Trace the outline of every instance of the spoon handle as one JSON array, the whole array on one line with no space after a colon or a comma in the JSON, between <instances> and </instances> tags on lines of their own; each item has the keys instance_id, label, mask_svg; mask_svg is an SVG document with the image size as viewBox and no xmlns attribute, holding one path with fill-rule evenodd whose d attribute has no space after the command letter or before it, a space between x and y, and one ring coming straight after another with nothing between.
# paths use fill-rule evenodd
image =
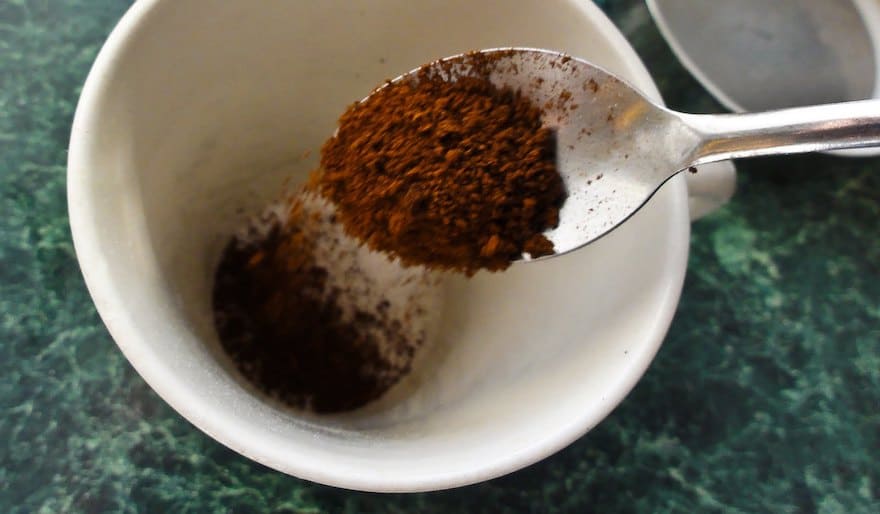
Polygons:
<instances>
[{"instance_id":1,"label":"spoon handle","mask_svg":"<svg viewBox=\"0 0 880 514\"><path fill-rule=\"evenodd\" d=\"M681 114L681 120L698 134L698 143L690 155L690 163L695 165L736 158L821 151L880 145L880 100L857 101L786 109L755 113L707 115Z\"/></svg>"}]
</instances>

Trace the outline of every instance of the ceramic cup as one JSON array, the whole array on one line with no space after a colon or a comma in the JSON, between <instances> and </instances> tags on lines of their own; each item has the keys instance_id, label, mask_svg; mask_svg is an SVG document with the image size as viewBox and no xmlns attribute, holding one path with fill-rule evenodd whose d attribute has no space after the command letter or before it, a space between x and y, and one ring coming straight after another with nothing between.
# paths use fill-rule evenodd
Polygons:
<instances>
[{"instance_id":1,"label":"ceramic cup","mask_svg":"<svg viewBox=\"0 0 880 514\"><path fill-rule=\"evenodd\" d=\"M583 57L622 75L655 99L660 98L650 76L627 42L595 5L582 0L525 0L511 4L479 0L261 1L142 0L133 5L110 36L88 78L75 116L69 156L69 211L77 254L94 303L119 347L150 386L185 418L221 443L254 460L297 477L347 488L377 491L414 491L447 488L489 479L533 463L569 444L603 419L634 386L658 350L675 311L687 263L690 215L685 177L674 178L623 227L580 252L539 263L514 265L508 272L451 280L446 289L435 347L443 349L424 366L410 393L382 406L338 416L303 415L272 404L241 381L224 360L213 329L210 305L211 278L223 244L245 215L257 212L277 196L285 177L301 178L316 165L315 151L332 132L341 111L380 82L433 59L471 49L504 46L546 47ZM694 185L693 207L701 213L722 203L731 193L732 167L725 165L699 173L705 180Z\"/></svg>"}]
</instances>

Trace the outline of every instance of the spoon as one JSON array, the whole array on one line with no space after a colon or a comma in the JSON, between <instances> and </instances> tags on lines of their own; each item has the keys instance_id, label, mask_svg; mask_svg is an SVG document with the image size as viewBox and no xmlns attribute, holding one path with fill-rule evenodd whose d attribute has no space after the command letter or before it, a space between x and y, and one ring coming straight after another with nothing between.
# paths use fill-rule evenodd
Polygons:
<instances>
[{"instance_id":1,"label":"spoon","mask_svg":"<svg viewBox=\"0 0 880 514\"><path fill-rule=\"evenodd\" d=\"M754 113L709 115L679 113L653 103L625 81L591 63L553 51L523 48L501 48L452 56L427 65L430 71L448 79L475 74L487 75L495 86L517 89L544 109L543 122L556 130L558 169L569 194L561 209L558 226L544 233L553 242L557 256L581 248L613 230L639 210L666 181L684 170L695 172L698 165L728 159L807 152L880 145L880 100L865 100ZM416 80L421 67L394 80ZM488 68L474 62L491 63Z\"/></svg>"}]
</instances>

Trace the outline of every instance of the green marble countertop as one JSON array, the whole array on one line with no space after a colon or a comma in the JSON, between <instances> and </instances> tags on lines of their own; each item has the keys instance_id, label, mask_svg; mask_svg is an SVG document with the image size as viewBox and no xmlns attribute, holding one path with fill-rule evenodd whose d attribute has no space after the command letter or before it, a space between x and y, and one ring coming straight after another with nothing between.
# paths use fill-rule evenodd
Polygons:
<instances>
[{"instance_id":1,"label":"green marble countertop","mask_svg":"<svg viewBox=\"0 0 880 514\"><path fill-rule=\"evenodd\" d=\"M298 480L258 465L213 442L165 405L129 367L97 316L78 269L68 227L65 197L65 160L71 120L80 88L103 40L130 2L124 0L0 0L0 327L0 513L151 512L197 513L438 512L880 512L880 160L845 160L818 155L756 160L739 164L738 193L729 205L694 225L689 270L681 305L665 344L647 374L621 406L597 428L561 452L522 471L486 483L443 492L407 495L353 493ZM601 4L641 52L671 107L698 112L723 111L677 63L655 29L641 0L607 0Z\"/></svg>"}]
</instances>

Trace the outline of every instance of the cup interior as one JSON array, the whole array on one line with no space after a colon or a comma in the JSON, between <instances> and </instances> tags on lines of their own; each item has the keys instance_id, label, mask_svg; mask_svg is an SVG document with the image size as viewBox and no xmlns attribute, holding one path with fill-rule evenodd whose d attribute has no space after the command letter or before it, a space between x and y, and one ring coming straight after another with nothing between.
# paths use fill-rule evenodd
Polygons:
<instances>
[{"instance_id":1,"label":"cup interior","mask_svg":"<svg viewBox=\"0 0 880 514\"><path fill-rule=\"evenodd\" d=\"M267 400L239 378L219 348L211 313L212 278L222 247L238 226L278 197L286 180L296 183L317 166L318 152L345 107L385 80L433 59L473 49L506 46L550 48L585 58L621 75L656 99L657 91L633 50L598 9L587 1L526 0L512 4L474 0L410 1L235 2L163 1L138 1L110 37L88 79L75 120L71 144L69 182L71 220L78 256L95 303L119 346L142 376L165 400L200 429L235 450L275 469L327 484L377 491L410 491L450 487L487 479L532 463L571 442L605 417L635 384L657 351L675 310L686 266L689 229L686 188L681 177L669 181L647 206L621 228L580 252L545 261L516 265L504 273L450 279L445 288L436 340L415 374L374 405L346 415L318 416L293 412Z\"/></svg>"}]
</instances>

